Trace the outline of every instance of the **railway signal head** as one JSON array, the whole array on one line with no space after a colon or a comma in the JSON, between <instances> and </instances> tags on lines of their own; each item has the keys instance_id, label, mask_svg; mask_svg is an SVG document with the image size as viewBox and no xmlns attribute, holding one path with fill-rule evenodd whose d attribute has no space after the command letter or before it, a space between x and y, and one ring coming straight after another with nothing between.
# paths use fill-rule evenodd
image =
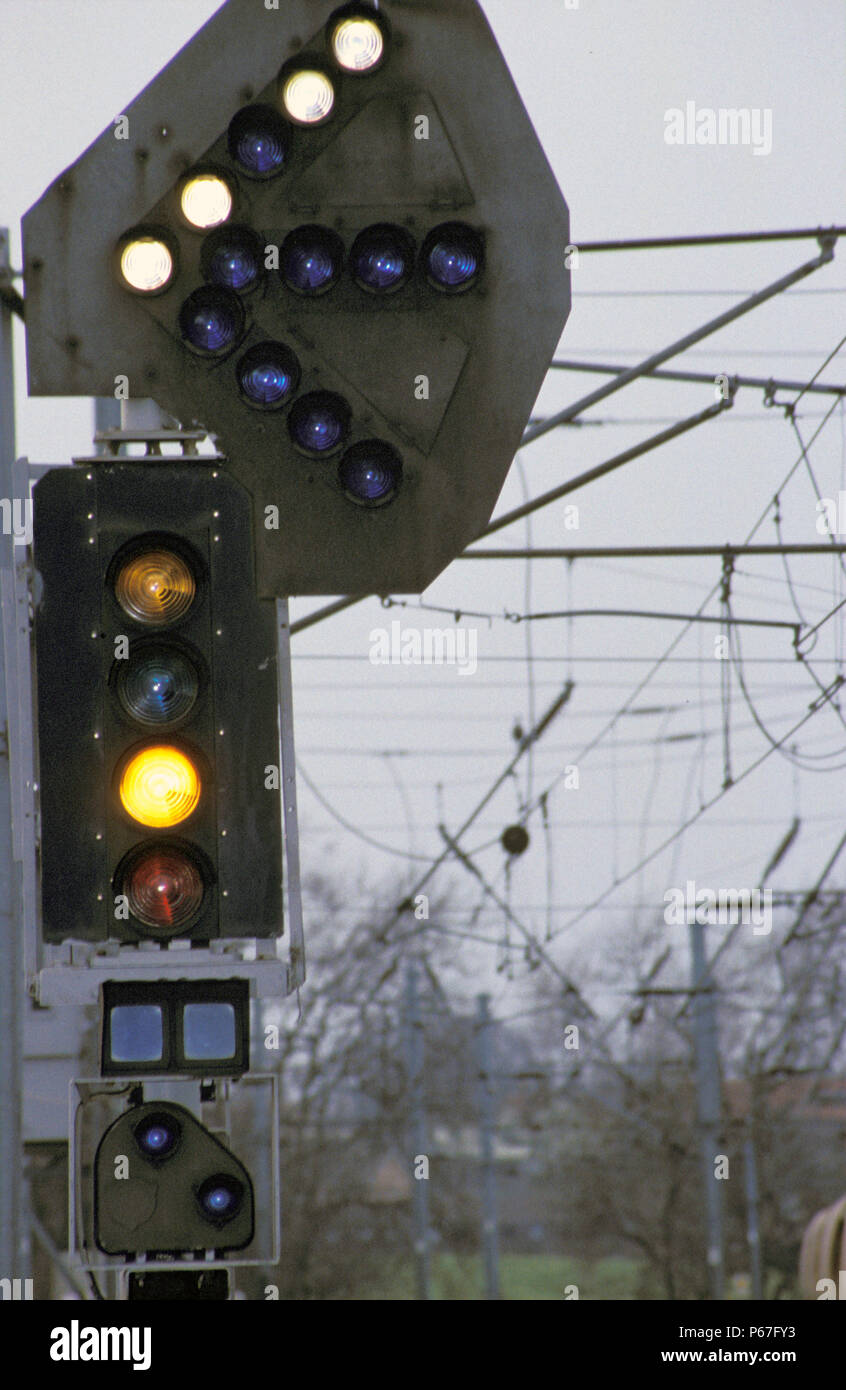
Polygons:
<instances>
[{"instance_id":1,"label":"railway signal head","mask_svg":"<svg viewBox=\"0 0 846 1390\"><path fill-rule=\"evenodd\" d=\"M282 6L230 0L30 211L24 223L29 379L34 394L111 395L120 381L132 396L151 397L186 426L195 421L212 432L251 499L260 594L420 591L478 534L490 516L569 311L568 211L478 0L332 5L331 0L289 0Z\"/></svg>"},{"instance_id":2,"label":"railway signal head","mask_svg":"<svg viewBox=\"0 0 846 1390\"><path fill-rule=\"evenodd\" d=\"M256 597L251 561L249 498L235 481L213 465L159 460L155 463L109 462L50 470L34 488L33 541L40 588L35 620L40 768L42 923L45 940L206 941L219 937L269 937L282 931L277 696L274 604Z\"/></svg>"}]
</instances>

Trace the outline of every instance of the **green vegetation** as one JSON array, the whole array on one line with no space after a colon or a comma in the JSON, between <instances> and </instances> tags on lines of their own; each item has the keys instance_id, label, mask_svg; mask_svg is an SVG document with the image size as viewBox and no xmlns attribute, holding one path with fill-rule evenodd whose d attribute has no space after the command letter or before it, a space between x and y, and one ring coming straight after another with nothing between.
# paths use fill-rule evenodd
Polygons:
<instances>
[{"instance_id":1,"label":"green vegetation","mask_svg":"<svg viewBox=\"0 0 846 1390\"><path fill-rule=\"evenodd\" d=\"M527 1255L503 1254L500 1259L500 1274L503 1298L510 1301L525 1300L532 1301L563 1300L568 1286L577 1285L580 1299L650 1299L660 1296L643 1263L623 1256L613 1256L591 1262L560 1255ZM480 1256L438 1254L432 1261L432 1297L441 1300L480 1300L483 1296L483 1265ZM414 1269L405 1262L386 1272L385 1278L365 1291L358 1290L350 1296L356 1299L408 1300L414 1298Z\"/></svg>"}]
</instances>

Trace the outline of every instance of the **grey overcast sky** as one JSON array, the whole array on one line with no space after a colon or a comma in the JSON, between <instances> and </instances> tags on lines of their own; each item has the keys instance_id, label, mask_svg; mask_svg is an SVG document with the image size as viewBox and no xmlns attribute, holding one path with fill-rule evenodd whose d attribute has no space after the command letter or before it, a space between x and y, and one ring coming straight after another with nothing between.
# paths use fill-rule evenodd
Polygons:
<instances>
[{"instance_id":1,"label":"grey overcast sky","mask_svg":"<svg viewBox=\"0 0 846 1390\"><path fill-rule=\"evenodd\" d=\"M563 965L619 942L634 920L655 921L670 886L752 887L795 815L801 833L772 883L793 890L810 885L843 831L842 769L846 766L846 727L836 711L820 711L794 736L800 766L775 752L639 873L635 867L723 787L726 770L715 626L691 628L610 730L606 727L682 630L680 622L596 617L512 623L502 615L604 607L694 612L720 577L719 560L455 562L426 593L422 602L488 618L463 617L478 639L478 672L464 677L451 667L379 667L369 662L371 630L400 618L405 626L449 625L451 617L398 608L385 613L374 599L297 637L294 692L301 766L327 803L368 841L333 819L304 781L300 787L305 865L349 876L351 908L394 900L412 871L402 855L432 856L442 847L437 822L458 826L513 753L512 726L539 716L569 676L576 684L570 704L463 841L484 873ZM571 209L573 240L803 227L846 223L845 7L837 0L745 0L578 0L485 0L484 8ZM10 227L18 265L20 217L218 7L206 0L1 0L0 95L4 130L0 222ZM801 450L784 412L764 407L761 390L742 390L729 414L577 493L578 530L567 529L561 502L496 536L498 546L739 543L764 513L756 540L777 539L771 502ZM583 256L573 275L573 309L558 351L569 359L631 364L817 254L809 242ZM845 245L830 266L670 364L699 370L809 380L844 334ZM714 400L713 386L651 382L632 386L586 413L582 427L558 429L524 450L502 490L500 512L542 492ZM743 673L756 718L775 740L781 739L843 666L842 622L839 614L825 622L805 665L796 662L786 630L742 630ZM818 623L846 593L842 570L829 559L739 560L732 593L735 614ZM846 419L839 404L780 496L784 540L818 542L815 483L824 497L846 488ZM18 335L18 450L36 461L59 461L90 449L91 403L26 399L21 331ZM665 113L687 106L771 112L772 149L757 155L750 145L668 145ZM548 828L537 810L530 819L531 846L506 879L498 835L527 799L537 799L571 764L579 767L579 789L558 784L546 800ZM770 748L732 674L729 760L735 780ZM441 882L456 885L448 925L499 941L503 915L489 904L468 924L478 886L455 866ZM467 989L492 980L498 1006L519 999L525 967L515 958L514 978L493 974L499 955L492 947L473 956L479 967ZM545 414L587 392L601 378L552 371L537 408ZM806 442L834 398L804 395L796 423ZM839 352L820 379L846 381L846 352ZM666 927L683 960L687 934ZM583 910L622 879L599 909ZM362 898L359 874L374 890ZM296 615L317 606L299 599Z\"/></svg>"}]
</instances>

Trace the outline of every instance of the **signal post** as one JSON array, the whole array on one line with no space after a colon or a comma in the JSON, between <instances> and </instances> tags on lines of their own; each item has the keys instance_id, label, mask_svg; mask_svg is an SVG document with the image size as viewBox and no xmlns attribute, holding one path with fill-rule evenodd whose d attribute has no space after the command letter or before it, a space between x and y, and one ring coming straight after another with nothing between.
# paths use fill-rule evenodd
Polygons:
<instances>
[{"instance_id":1,"label":"signal post","mask_svg":"<svg viewBox=\"0 0 846 1390\"><path fill-rule=\"evenodd\" d=\"M72 1172L92 1171L71 1193L73 1256L86 1268L119 1271L129 1298L227 1298L229 1266L278 1258L278 1120L274 1087L267 1096L269 1143L260 1184L237 1152L229 1106L269 1081L250 1071L250 998L291 992L305 977L299 887L287 596L423 590L487 524L569 312L568 210L477 0L334 4L329 0L229 0L26 215L24 229L29 392L154 401L178 426L103 432L101 455L44 472L34 490L34 608L41 821L40 902L30 915L40 1003L99 1003L100 1077L74 1081L71 1098ZM270 1192L270 1211L257 1209L257 1191ZM220 452L199 451L207 432Z\"/></svg>"}]
</instances>

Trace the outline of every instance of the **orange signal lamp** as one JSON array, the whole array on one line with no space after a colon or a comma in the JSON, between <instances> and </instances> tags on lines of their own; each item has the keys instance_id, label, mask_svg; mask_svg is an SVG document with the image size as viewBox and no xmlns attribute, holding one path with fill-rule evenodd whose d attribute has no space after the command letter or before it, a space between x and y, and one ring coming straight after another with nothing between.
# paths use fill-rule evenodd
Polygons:
<instances>
[{"instance_id":1,"label":"orange signal lamp","mask_svg":"<svg viewBox=\"0 0 846 1390\"><path fill-rule=\"evenodd\" d=\"M129 617L147 626L162 626L177 621L185 615L193 602L196 594L196 583L190 567L180 555L166 550L149 550L134 556L123 564L116 577L114 587L117 600Z\"/></svg>"},{"instance_id":2,"label":"orange signal lamp","mask_svg":"<svg viewBox=\"0 0 846 1390\"><path fill-rule=\"evenodd\" d=\"M173 746L156 744L143 748L129 759L123 771L119 786L120 800L127 813L141 825L159 828L174 826L186 820L197 808L202 790L201 778L194 762L180 750Z\"/></svg>"}]
</instances>

